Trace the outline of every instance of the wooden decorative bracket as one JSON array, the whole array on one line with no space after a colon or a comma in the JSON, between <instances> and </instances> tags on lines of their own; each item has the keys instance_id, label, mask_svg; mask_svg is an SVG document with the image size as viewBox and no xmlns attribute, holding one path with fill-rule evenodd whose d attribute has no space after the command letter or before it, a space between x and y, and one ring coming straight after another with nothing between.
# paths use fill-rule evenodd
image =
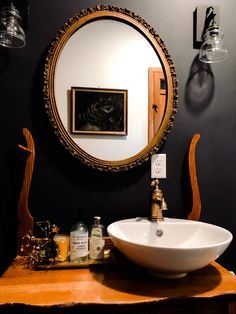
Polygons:
<instances>
[{"instance_id":1,"label":"wooden decorative bracket","mask_svg":"<svg viewBox=\"0 0 236 314\"><path fill-rule=\"evenodd\" d=\"M196 162L195 151L196 145L200 138L200 134L196 133L193 137L191 141L189 151L188 158L189 168L190 180L192 192L192 201L193 203L191 212L188 215L188 219L191 220L199 220L201 212L201 201L199 189L198 184L196 166Z\"/></svg>"},{"instance_id":2,"label":"wooden decorative bracket","mask_svg":"<svg viewBox=\"0 0 236 314\"><path fill-rule=\"evenodd\" d=\"M35 147L33 138L30 132L27 128L23 128L23 134L26 140L26 146L18 145L19 148L27 153L27 157L26 162L24 177L19 200L18 205L18 216L19 220L18 237L18 255L22 255L21 249L22 243L22 239L25 235L29 234L33 235L33 218L29 210L28 203L29 193L31 182L33 172L35 157Z\"/></svg>"}]
</instances>

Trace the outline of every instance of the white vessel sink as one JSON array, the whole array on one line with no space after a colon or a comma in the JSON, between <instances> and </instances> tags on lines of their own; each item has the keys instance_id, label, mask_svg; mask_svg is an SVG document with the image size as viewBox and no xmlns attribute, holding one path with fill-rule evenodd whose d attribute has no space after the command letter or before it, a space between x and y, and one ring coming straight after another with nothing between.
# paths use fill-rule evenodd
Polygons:
<instances>
[{"instance_id":1,"label":"white vessel sink","mask_svg":"<svg viewBox=\"0 0 236 314\"><path fill-rule=\"evenodd\" d=\"M227 230L221 227L203 222L180 219L165 218L164 222L152 222L145 218L132 218L129 219L117 221L109 225L107 229L109 235L115 246L128 258L135 263L145 268L155 275L162 277L173 278L177 278L185 276L189 272L194 271L207 265L218 258L226 249L232 240L232 234Z\"/></svg>"}]
</instances>

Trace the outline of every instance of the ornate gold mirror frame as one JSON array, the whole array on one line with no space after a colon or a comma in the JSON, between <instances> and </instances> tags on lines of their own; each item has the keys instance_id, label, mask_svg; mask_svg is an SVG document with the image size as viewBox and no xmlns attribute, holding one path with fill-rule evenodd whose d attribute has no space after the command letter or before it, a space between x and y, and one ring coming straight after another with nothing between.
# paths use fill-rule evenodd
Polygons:
<instances>
[{"instance_id":1,"label":"ornate gold mirror frame","mask_svg":"<svg viewBox=\"0 0 236 314\"><path fill-rule=\"evenodd\" d=\"M162 40L152 27L145 22L142 18L129 10L107 5L100 5L84 10L67 21L57 34L49 49L46 60L44 74L44 84L43 88L46 111L49 117L50 121L59 140L68 151L82 162L87 165L93 168L104 171L121 171L131 169L140 165L148 160L152 154L156 153L163 144L167 136L173 125L174 117L177 107L178 96L176 71L167 48ZM73 34L89 23L106 19L114 20L128 25L132 27L142 35L151 45L159 59L162 67L166 86L164 107L160 123L157 130L149 141L147 145L138 152L124 159L106 160L97 157L82 148L80 144L75 142L71 135L71 130L62 120L58 110L58 106L55 94L55 80L57 69L57 65L64 48ZM68 116L70 115L68 104L65 104ZM137 124L137 128L141 127ZM116 141L114 138L114 145Z\"/></svg>"}]
</instances>

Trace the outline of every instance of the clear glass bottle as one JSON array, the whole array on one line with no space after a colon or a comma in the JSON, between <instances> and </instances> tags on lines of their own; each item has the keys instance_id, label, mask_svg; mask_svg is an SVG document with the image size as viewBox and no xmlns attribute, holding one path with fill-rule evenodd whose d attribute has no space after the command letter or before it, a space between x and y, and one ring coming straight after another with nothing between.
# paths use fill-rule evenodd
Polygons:
<instances>
[{"instance_id":1,"label":"clear glass bottle","mask_svg":"<svg viewBox=\"0 0 236 314\"><path fill-rule=\"evenodd\" d=\"M100 222L101 217L95 216L94 219L95 219L94 223L91 227L90 232L90 239L89 243L90 247L89 257L92 259L103 259L104 257L104 249L105 245L104 234L104 227Z\"/></svg>"},{"instance_id":2,"label":"clear glass bottle","mask_svg":"<svg viewBox=\"0 0 236 314\"><path fill-rule=\"evenodd\" d=\"M83 263L81 262L86 262L88 257L88 229L86 225L82 222L78 222L78 223L73 226L72 226L70 234L70 261L74 262L78 262Z\"/></svg>"}]
</instances>

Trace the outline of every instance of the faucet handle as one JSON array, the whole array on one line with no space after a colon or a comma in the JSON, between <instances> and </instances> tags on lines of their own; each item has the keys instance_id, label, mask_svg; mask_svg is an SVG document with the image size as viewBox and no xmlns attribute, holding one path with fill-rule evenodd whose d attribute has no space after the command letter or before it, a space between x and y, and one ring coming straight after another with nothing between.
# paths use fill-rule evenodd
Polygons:
<instances>
[{"instance_id":1,"label":"faucet handle","mask_svg":"<svg viewBox=\"0 0 236 314\"><path fill-rule=\"evenodd\" d=\"M161 206L161 210L168 210L167 205L163 196Z\"/></svg>"}]
</instances>

